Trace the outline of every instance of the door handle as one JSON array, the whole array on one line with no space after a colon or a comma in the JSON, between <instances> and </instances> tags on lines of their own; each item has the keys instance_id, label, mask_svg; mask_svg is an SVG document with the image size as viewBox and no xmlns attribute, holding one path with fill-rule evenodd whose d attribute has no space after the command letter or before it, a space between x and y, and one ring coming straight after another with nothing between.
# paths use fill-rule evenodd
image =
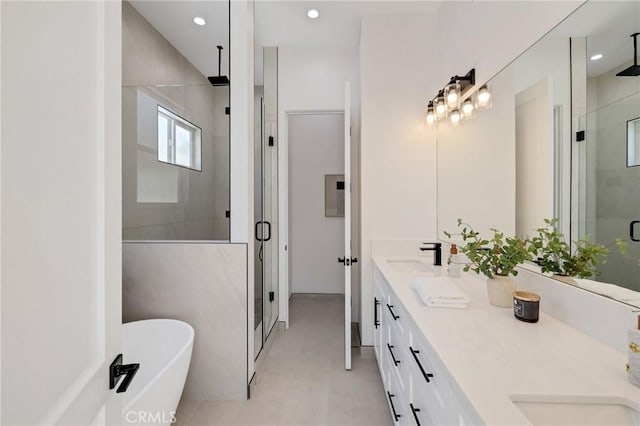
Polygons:
<instances>
[{"instance_id":1,"label":"door handle","mask_svg":"<svg viewBox=\"0 0 640 426\"><path fill-rule=\"evenodd\" d=\"M378 307L380 304L380 300L379 302L375 296L374 299L374 325L376 329L379 327L380 323L378 319Z\"/></svg>"},{"instance_id":2,"label":"door handle","mask_svg":"<svg viewBox=\"0 0 640 426\"><path fill-rule=\"evenodd\" d=\"M346 266L350 266L351 264L351 260L349 258L341 257L343 258L338 258L338 262L341 263L342 263Z\"/></svg>"},{"instance_id":3,"label":"door handle","mask_svg":"<svg viewBox=\"0 0 640 426\"><path fill-rule=\"evenodd\" d=\"M635 242L640 242L640 238L636 238L635 235L634 229L636 224L640 223L640 220L635 220L630 222L630 226L629 235L630 239Z\"/></svg>"},{"instance_id":4,"label":"door handle","mask_svg":"<svg viewBox=\"0 0 640 426\"><path fill-rule=\"evenodd\" d=\"M139 369L139 363L123 364L123 355L119 354L110 365L109 372L109 381L110 389L114 389L121 376L125 376L120 385L115 392L120 393L125 393Z\"/></svg>"},{"instance_id":5,"label":"door handle","mask_svg":"<svg viewBox=\"0 0 640 426\"><path fill-rule=\"evenodd\" d=\"M272 236L271 230L271 226L270 222L266 221L257 221L254 228L255 239L258 241L262 242L266 242L270 240ZM258 234L258 230L260 225L267 225L267 235L266 239L264 236L264 232L261 232L259 237Z\"/></svg>"}]
</instances>

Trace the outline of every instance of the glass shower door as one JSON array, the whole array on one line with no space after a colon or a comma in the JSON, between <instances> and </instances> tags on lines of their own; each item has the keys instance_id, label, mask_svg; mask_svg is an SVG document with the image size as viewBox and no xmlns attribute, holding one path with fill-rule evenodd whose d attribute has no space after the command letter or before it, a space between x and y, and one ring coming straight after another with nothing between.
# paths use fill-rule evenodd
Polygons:
<instances>
[{"instance_id":1,"label":"glass shower door","mask_svg":"<svg viewBox=\"0 0 640 426\"><path fill-rule=\"evenodd\" d=\"M579 143L584 144L581 148L584 152L579 165L581 173L579 182L580 204L580 239L588 235L590 240L607 246L612 244L618 238L625 240L628 246L626 255L622 255L614 244L610 249L608 261L598 267L600 274L595 277L597 281L615 284L640 292L640 276L638 264L640 257L640 242L635 240L640 240L640 217L640 162L636 162L634 150L639 147L640 135L634 134L635 120L640 119L640 91L625 98L603 106L580 118L579 130L584 131L585 140Z\"/></svg>"}]
</instances>

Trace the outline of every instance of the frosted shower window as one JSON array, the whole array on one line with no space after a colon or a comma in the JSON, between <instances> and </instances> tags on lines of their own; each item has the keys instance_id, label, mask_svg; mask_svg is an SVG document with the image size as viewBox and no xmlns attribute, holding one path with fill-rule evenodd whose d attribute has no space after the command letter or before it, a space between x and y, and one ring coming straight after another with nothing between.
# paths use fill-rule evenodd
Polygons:
<instances>
[{"instance_id":1,"label":"frosted shower window","mask_svg":"<svg viewBox=\"0 0 640 426\"><path fill-rule=\"evenodd\" d=\"M158 127L158 161L201 171L201 129L168 110L160 106L157 107Z\"/></svg>"}]
</instances>

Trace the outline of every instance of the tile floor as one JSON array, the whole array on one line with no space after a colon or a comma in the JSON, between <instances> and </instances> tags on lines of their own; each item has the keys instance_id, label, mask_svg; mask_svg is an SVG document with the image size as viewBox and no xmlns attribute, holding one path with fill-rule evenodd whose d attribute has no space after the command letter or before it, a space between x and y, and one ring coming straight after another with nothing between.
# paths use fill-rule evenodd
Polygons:
<instances>
[{"instance_id":1,"label":"tile floor","mask_svg":"<svg viewBox=\"0 0 640 426\"><path fill-rule=\"evenodd\" d=\"M182 401L178 410L177 425L182 426L219 425L342 425L388 425L392 424L381 380L375 358L360 357L358 348L353 350L352 371L345 371L343 362L343 297L334 295L296 295L292 299L290 309L290 327L288 331L278 333L257 374L255 387L251 399L247 401Z\"/></svg>"}]
</instances>

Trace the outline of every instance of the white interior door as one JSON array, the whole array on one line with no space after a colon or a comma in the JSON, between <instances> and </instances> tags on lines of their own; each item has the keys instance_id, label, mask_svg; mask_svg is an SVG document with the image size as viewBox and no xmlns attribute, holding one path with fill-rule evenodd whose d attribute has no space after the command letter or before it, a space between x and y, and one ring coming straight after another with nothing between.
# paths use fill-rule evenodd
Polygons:
<instances>
[{"instance_id":1,"label":"white interior door","mask_svg":"<svg viewBox=\"0 0 640 426\"><path fill-rule=\"evenodd\" d=\"M351 154L351 93L350 82L346 81L345 86L344 133L344 205L344 248L345 270L344 281L345 285L344 292L344 321L345 345L344 349L345 353L345 370L351 370L351 265L354 260L351 256Z\"/></svg>"},{"instance_id":2,"label":"white interior door","mask_svg":"<svg viewBox=\"0 0 640 426\"><path fill-rule=\"evenodd\" d=\"M73 425L120 424L120 399L108 386L108 367L120 350L121 306L121 22L121 2L43 2L1 2L1 179L1 310L2 368L1 423L5 425Z\"/></svg>"}]
</instances>

